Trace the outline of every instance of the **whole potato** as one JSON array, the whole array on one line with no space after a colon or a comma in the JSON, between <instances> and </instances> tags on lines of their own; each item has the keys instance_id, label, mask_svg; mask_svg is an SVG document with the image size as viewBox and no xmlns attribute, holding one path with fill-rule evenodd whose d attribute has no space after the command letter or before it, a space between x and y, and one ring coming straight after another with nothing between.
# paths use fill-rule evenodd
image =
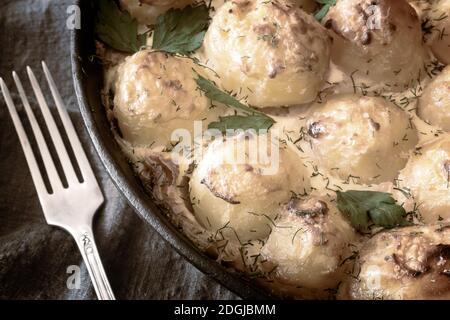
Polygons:
<instances>
[{"instance_id":1,"label":"whole potato","mask_svg":"<svg viewBox=\"0 0 450 320\"><path fill-rule=\"evenodd\" d=\"M422 40L421 22L418 17L416 11L404 0L339 0L329 11L323 21L324 25L328 28L333 38L332 55L332 61L340 67L348 74L353 74L353 78L358 84L363 83L368 86L383 86L389 91L402 91L409 86L414 84L421 74L426 56Z\"/></svg>"},{"instance_id":2,"label":"whole potato","mask_svg":"<svg viewBox=\"0 0 450 320\"><path fill-rule=\"evenodd\" d=\"M406 166L401 172L399 179L402 185L410 190L417 204L423 220L427 223L435 223L442 220L450 220L450 138L445 136L420 148L416 154L411 157Z\"/></svg>"},{"instance_id":3,"label":"whole potato","mask_svg":"<svg viewBox=\"0 0 450 320\"><path fill-rule=\"evenodd\" d=\"M355 277L349 277L340 287L338 298L343 299L365 299L402 300L415 299L419 300L450 299L450 229L448 225L435 225L431 226L412 226L379 233L365 243L359 254L355 270Z\"/></svg>"},{"instance_id":4,"label":"whole potato","mask_svg":"<svg viewBox=\"0 0 450 320\"><path fill-rule=\"evenodd\" d=\"M391 181L397 177L398 173L406 164L410 152L418 142L417 132L411 125L408 114L383 98L346 94L333 96L324 103L318 103L312 106L310 115L307 119L307 128L312 148L313 156L318 163L332 174L346 180L349 176L358 177L362 183L374 183L386 181Z\"/></svg>"},{"instance_id":5,"label":"whole potato","mask_svg":"<svg viewBox=\"0 0 450 320\"><path fill-rule=\"evenodd\" d=\"M289 200L293 192L302 193L310 189L309 178L301 159L291 150L281 145L277 147L269 142L267 145L259 144L258 139L266 139L255 135L242 134L222 141L217 140L209 145L203 157L194 170L190 183L190 196L196 218L206 229L215 232L221 229L229 233L233 239L237 235L240 241L265 238L270 232L272 225L272 220L280 209L281 205ZM278 156L273 158L273 163L256 159L252 155L263 155L269 157L278 152ZM257 146L251 144L258 142Z\"/></svg>"},{"instance_id":6,"label":"whole potato","mask_svg":"<svg viewBox=\"0 0 450 320\"><path fill-rule=\"evenodd\" d=\"M276 221L276 226L272 231L261 252L262 256L270 266L277 266L271 275L274 280L297 287L305 288L315 291L321 291L323 297L328 293L324 290L336 288L351 264L346 263L351 255L356 237L354 230L340 213L335 206L321 198L312 196L305 199L294 199L284 206Z\"/></svg>"},{"instance_id":7,"label":"whole potato","mask_svg":"<svg viewBox=\"0 0 450 320\"><path fill-rule=\"evenodd\" d=\"M329 54L330 40L324 28L312 17L299 8L287 2L256 0L237 0L227 2L218 9L205 36L204 47L205 58L210 66L219 75L221 87L229 91L233 91L241 96L246 97L250 105L261 108L295 105L309 102L315 99L325 80L325 76L329 65Z\"/></svg>"}]
</instances>

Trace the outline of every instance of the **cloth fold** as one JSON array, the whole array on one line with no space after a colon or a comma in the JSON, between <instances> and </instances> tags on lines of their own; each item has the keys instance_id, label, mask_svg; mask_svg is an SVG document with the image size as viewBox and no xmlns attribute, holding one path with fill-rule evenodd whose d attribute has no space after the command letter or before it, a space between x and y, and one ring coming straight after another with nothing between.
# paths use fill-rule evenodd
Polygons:
<instances>
[{"instance_id":1,"label":"cloth fold","mask_svg":"<svg viewBox=\"0 0 450 320\"><path fill-rule=\"evenodd\" d=\"M11 75L11 70L17 70L27 92L32 92L27 80L25 70L27 64L34 69L39 82L47 93L47 100L51 101L40 66L41 59L46 61L54 77L76 127L103 191L106 201L96 217L94 232L104 266L117 299L234 299L236 296L199 271L180 256L148 225L141 220L114 186L100 162L90 143L79 113L71 76L70 53L70 30L66 29L67 9L74 2L66 0L2 0L0 4L0 75L10 88L14 101L19 102ZM46 224L24 156L4 101L0 99L0 299L96 299L90 280L75 243L67 233ZM67 282L73 273L67 271L70 266L79 267L81 281L79 289L68 289ZM38 107L34 99L30 99L33 110L38 114ZM19 113L24 120L24 114L18 102Z\"/></svg>"}]
</instances>

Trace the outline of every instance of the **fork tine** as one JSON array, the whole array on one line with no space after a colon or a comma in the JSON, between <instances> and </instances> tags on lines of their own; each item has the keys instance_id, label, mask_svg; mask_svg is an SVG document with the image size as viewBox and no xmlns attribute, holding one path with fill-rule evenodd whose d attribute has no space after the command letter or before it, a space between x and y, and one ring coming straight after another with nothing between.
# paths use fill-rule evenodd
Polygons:
<instances>
[{"instance_id":1,"label":"fork tine","mask_svg":"<svg viewBox=\"0 0 450 320\"><path fill-rule=\"evenodd\" d=\"M67 134L69 140L75 155L78 165L81 171L82 175L85 180L96 180L86 155L84 151L69 115L60 95L52 76L45 62L42 60L42 66L50 88L61 119Z\"/></svg>"},{"instance_id":2,"label":"fork tine","mask_svg":"<svg viewBox=\"0 0 450 320\"><path fill-rule=\"evenodd\" d=\"M64 171L69 186L72 184L78 184L79 182L72 165L58 128L46 102L41 89L31 68L27 66L27 72L34 91L36 97L41 110L52 140Z\"/></svg>"},{"instance_id":3,"label":"fork tine","mask_svg":"<svg viewBox=\"0 0 450 320\"><path fill-rule=\"evenodd\" d=\"M44 138L41 130L39 126L35 117L34 113L31 108L28 100L26 96L21 82L15 70L12 74L24 107L37 143L50 183L52 187L53 191L63 188L61 180L58 174L53 160L51 156L46 142Z\"/></svg>"},{"instance_id":4,"label":"fork tine","mask_svg":"<svg viewBox=\"0 0 450 320\"><path fill-rule=\"evenodd\" d=\"M8 89L2 78L0 78L0 86L15 128L17 133L29 167L33 181L39 197L41 203L45 195L48 194L38 166L32 149L25 131L14 104L12 100Z\"/></svg>"}]
</instances>

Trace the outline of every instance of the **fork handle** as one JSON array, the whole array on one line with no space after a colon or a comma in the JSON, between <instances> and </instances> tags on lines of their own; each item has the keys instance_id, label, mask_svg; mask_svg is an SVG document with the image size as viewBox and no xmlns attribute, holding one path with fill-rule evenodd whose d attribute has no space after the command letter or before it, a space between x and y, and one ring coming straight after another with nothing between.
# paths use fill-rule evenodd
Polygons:
<instances>
[{"instance_id":1,"label":"fork handle","mask_svg":"<svg viewBox=\"0 0 450 320\"><path fill-rule=\"evenodd\" d=\"M82 256L86 265L92 282L96 293L99 300L115 300L115 297L111 288L102 264L95 242L93 234L92 229L86 228L81 231L78 231L73 234Z\"/></svg>"}]
</instances>

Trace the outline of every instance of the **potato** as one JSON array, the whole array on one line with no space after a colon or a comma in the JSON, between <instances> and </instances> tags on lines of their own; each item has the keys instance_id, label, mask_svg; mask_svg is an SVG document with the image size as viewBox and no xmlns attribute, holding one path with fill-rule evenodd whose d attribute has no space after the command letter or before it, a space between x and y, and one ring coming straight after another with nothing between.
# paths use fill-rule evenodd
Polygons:
<instances>
[{"instance_id":1,"label":"potato","mask_svg":"<svg viewBox=\"0 0 450 320\"><path fill-rule=\"evenodd\" d=\"M430 23L433 27L431 31L431 47L434 54L442 63L446 64L450 64L450 0L438 0L433 2L430 10L428 16Z\"/></svg>"},{"instance_id":2,"label":"potato","mask_svg":"<svg viewBox=\"0 0 450 320\"><path fill-rule=\"evenodd\" d=\"M390 91L402 91L416 81L421 73L426 55L422 42L421 22L413 8L404 0L379 0L375 2L370 0L339 0L336 5L331 8L323 20L324 25L328 28L333 38L332 54L332 61L348 74L353 74L353 78L358 84L363 83L369 86L375 86L382 85Z\"/></svg>"},{"instance_id":3,"label":"potato","mask_svg":"<svg viewBox=\"0 0 450 320\"><path fill-rule=\"evenodd\" d=\"M406 166L402 171L399 178L402 185L410 190L417 204L423 220L427 223L434 223L441 220L450 220L450 137L446 136L424 146L411 158Z\"/></svg>"},{"instance_id":4,"label":"potato","mask_svg":"<svg viewBox=\"0 0 450 320\"><path fill-rule=\"evenodd\" d=\"M433 125L439 127L448 132L450 132L450 66L447 66L440 75L433 79L431 83L427 85L419 100L418 109L418 114L420 118Z\"/></svg>"},{"instance_id":5,"label":"potato","mask_svg":"<svg viewBox=\"0 0 450 320\"><path fill-rule=\"evenodd\" d=\"M237 0L227 2L218 9L205 36L204 47L204 56L211 68L215 70L220 78L220 84L224 89L238 93L242 97L246 97L249 104L258 108L285 106L306 103L314 100L323 84L329 64L329 53L330 39L325 30L314 18L295 6L284 2L257 0Z\"/></svg>"},{"instance_id":6,"label":"potato","mask_svg":"<svg viewBox=\"0 0 450 320\"><path fill-rule=\"evenodd\" d=\"M210 102L197 87L195 80L196 76L193 70L193 62L188 59L179 58L162 53L145 50L137 53L130 57L118 68L117 79L115 85L114 107L113 112L118 121L119 127L124 139L135 145L167 145L171 140L171 135L174 130L184 128L191 131L194 127L193 120L200 120L206 117L210 106Z\"/></svg>"},{"instance_id":7,"label":"potato","mask_svg":"<svg viewBox=\"0 0 450 320\"><path fill-rule=\"evenodd\" d=\"M139 23L147 25L151 25L155 23L159 15L163 14L167 11L172 8L182 8L192 3L192 0L120 0L120 3L123 9L127 10Z\"/></svg>"},{"instance_id":8,"label":"potato","mask_svg":"<svg viewBox=\"0 0 450 320\"><path fill-rule=\"evenodd\" d=\"M356 266L357 278L350 278L340 286L338 298L343 299L375 299L398 300L419 299L450 299L450 229L448 225L444 226L434 225L436 226L412 226L379 233L365 243L359 254Z\"/></svg>"},{"instance_id":9,"label":"potato","mask_svg":"<svg viewBox=\"0 0 450 320\"><path fill-rule=\"evenodd\" d=\"M393 180L398 175L398 171L404 167L407 161L408 153L416 145L418 140L416 130L412 128L408 115L404 111L382 98L376 97L361 96L350 94L334 95L324 104L315 104L307 121L307 128L311 143L313 156L318 163L332 174L346 180L350 176L359 177L362 183L374 183Z\"/></svg>"},{"instance_id":10,"label":"potato","mask_svg":"<svg viewBox=\"0 0 450 320\"><path fill-rule=\"evenodd\" d=\"M210 231L225 230L234 240L236 234L240 241L262 239L270 233L272 222L280 208L280 204L286 202L290 199L292 192L302 193L310 189L309 178L301 159L295 152L283 146L277 146L269 141L266 145L257 142L269 138L265 136L257 136L253 134L241 134L223 141L217 140L209 145L203 157L194 171L190 183L190 196L196 217L200 224ZM255 153L273 159L265 164L261 157L254 158ZM235 159L235 153L243 157Z\"/></svg>"},{"instance_id":11,"label":"potato","mask_svg":"<svg viewBox=\"0 0 450 320\"><path fill-rule=\"evenodd\" d=\"M320 198L314 197L309 197L305 199L293 199L285 206L276 221L277 226L272 231L261 252L263 259L277 268L270 275L277 281L294 286L322 291L325 296L325 289L332 289L337 287L349 265L345 263L352 254L353 248L352 244L357 239L354 230L334 206Z\"/></svg>"}]
</instances>

